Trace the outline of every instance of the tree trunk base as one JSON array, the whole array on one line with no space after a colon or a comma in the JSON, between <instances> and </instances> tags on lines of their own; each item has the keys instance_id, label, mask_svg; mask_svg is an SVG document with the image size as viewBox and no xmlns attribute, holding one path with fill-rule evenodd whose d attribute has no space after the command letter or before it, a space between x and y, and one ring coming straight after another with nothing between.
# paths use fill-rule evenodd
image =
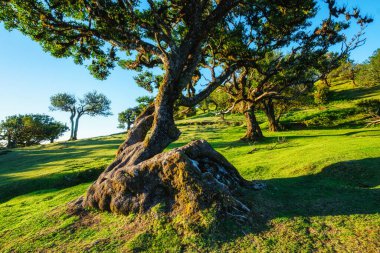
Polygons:
<instances>
[{"instance_id":1,"label":"tree trunk base","mask_svg":"<svg viewBox=\"0 0 380 253\"><path fill-rule=\"evenodd\" d=\"M71 203L71 209L77 209L89 207L121 214L138 213L144 213L157 204L163 205L167 212L182 215L186 217L196 215L198 211L213 207L219 215L228 215L243 220L251 210L243 202L239 193L240 187L249 187L253 189L257 189L254 184L243 179L238 172L222 155L217 152L204 140L198 140L190 143L183 147L174 149L168 152L161 153L136 165L122 165L129 163L120 161L112 165L100 175L97 181L92 184L88 190L86 196Z\"/></svg>"},{"instance_id":2,"label":"tree trunk base","mask_svg":"<svg viewBox=\"0 0 380 253\"><path fill-rule=\"evenodd\" d=\"M261 130L254 133L247 134L241 138L239 139L242 141L248 141L246 142L253 141L251 142L259 141L263 140L265 138L261 131Z\"/></svg>"}]
</instances>

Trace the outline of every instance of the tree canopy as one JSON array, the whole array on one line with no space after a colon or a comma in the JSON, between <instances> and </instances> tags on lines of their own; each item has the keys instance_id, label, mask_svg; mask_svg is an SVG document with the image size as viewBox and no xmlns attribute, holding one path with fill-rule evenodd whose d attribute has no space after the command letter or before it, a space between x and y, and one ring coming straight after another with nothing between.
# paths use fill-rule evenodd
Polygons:
<instances>
[{"instance_id":1,"label":"tree canopy","mask_svg":"<svg viewBox=\"0 0 380 253\"><path fill-rule=\"evenodd\" d=\"M50 109L54 111L58 110L66 112L70 112L71 131L70 140L77 140L77 135L79 120L83 115L96 116L98 115L103 116L107 116L111 115L110 107L111 101L104 95L95 91L86 93L81 99L78 99L73 95L66 93L59 93L50 97L51 103Z\"/></svg>"},{"instance_id":2,"label":"tree canopy","mask_svg":"<svg viewBox=\"0 0 380 253\"><path fill-rule=\"evenodd\" d=\"M366 86L368 87L380 84L380 49L377 49L369 58L369 59L362 64L357 65L357 73L356 77L358 85L362 86Z\"/></svg>"},{"instance_id":3,"label":"tree canopy","mask_svg":"<svg viewBox=\"0 0 380 253\"><path fill-rule=\"evenodd\" d=\"M47 115L41 114L28 114L24 115L15 115L7 117L0 125L0 139L6 141L9 148L28 146L39 144L44 141L48 141L52 142L59 137L63 135L63 133L67 131L68 127L60 122L56 121L51 117Z\"/></svg>"}]
</instances>

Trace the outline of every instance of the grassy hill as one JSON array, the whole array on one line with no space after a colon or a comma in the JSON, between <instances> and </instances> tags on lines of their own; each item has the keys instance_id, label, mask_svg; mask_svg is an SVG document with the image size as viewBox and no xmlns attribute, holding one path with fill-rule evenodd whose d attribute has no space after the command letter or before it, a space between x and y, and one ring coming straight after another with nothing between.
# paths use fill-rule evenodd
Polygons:
<instances>
[{"instance_id":1,"label":"grassy hill","mask_svg":"<svg viewBox=\"0 0 380 253\"><path fill-rule=\"evenodd\" d=\"M245 199L254 207L253 224L238 225L227 221L218 221L218 227L211 218L204 220L205 224L211 224L208 231L199 231L195 228L187 227L185 222L179 219L170 220L157 208L142 216L131 215L125 216L99 212L93 210L81 216L69 215L66 211L67 203L82 195L91 183L111 161L123 139L123 134L76 141L51 144L0 152L0 252L206 252L380 252L380 128L364 128L366 116L353 111L358 100L366 98L380 98L380 87L354 89L348 84L344 83L333 87L333 101L324 108L308 108L288 113L283 120L287 122L309 124L308 128L272 133L265 131L266 140L259 143L247 143L238 140L245 132L242 116L236 115L226 116L227 123L211 115L200 115L177 122L183 133L178 141L172 144L169 148L180 146L194 139L204 138L234 165L246 179L263 181L268 187L260 191L247 190ZM263 127L267 126L263 115L259 115ZM316 127L316 122L323 122L325 127Z\"/></svg>"}]
</instances>

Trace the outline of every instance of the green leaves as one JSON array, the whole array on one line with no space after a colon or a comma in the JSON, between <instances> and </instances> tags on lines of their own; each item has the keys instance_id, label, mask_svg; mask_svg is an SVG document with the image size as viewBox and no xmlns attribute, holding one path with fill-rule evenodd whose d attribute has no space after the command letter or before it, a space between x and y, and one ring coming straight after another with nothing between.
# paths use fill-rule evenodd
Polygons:
<instances>
[{"instance_id":1,"label":"green leaves","mask_svg":"<svg viewBox=\"0 0 380 253\"><path fill-rule=\"evenodd\" d=\"M41 114L29 114L25 115L15 115L7 117L6 120L1 122L0 127L0 139L7 140L7 147L12 148L20 146L29 146L41 143L43 141L53 141L56 139L69 129L67 126L55 120L51 117L47 115Z\"/></svg>"}]
</instances>

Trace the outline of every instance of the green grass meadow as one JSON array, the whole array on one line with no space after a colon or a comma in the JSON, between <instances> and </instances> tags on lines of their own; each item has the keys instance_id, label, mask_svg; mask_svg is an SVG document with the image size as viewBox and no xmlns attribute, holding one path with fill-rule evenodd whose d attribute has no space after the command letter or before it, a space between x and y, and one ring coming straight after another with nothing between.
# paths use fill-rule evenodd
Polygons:
<instances>
[{"instance_id":1,"label":"green grass meadow","mask_svg":"<svg viewBox=\"0 0 380 253\"><path fill-rule=\"evenodd\" d=\"M267 131L264 114L257 115L264 129L265 141L257 143L249 143L238 140L244 135L245 128L242 116L228 115L225 122L209 113L178 121L182 134L179 140L171 145L168 149L180 146L194 139L205 139L237 168L245 179L262 181L268 186L261 191L247 190L244 197L254 211L252 224L238 225L228 220L218 221L206 231L188 228L181 219L170 219L157 208L146 214L125 216L91 210L84 216L69 215L66 211L67 203L83 195L89 186L112 160L118 147L123 142L123 134L16 149L9 152L0 151L0 252L364 252L380 252L380 127L365 127L366 116L353 111L358 100L370 98L380 98L380 86L369 88L352 88L350 84L335 85L332 96L334 100L324 108L307 108L286 114L282 120L290 123L294 122L311 123L310 127L273 133ZM329 126L323 127L312 126L317 120L328 121ZM205 213L205 224L210 223Z\"/></svg>"}]
</instances>

